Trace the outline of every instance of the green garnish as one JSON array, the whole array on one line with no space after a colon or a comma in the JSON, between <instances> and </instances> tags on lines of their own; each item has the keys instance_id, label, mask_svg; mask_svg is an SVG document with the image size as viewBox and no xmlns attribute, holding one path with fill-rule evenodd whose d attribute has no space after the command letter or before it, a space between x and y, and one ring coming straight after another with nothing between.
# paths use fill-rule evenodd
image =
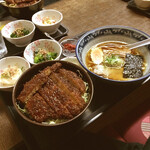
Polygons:
<instances>
[{"instance_id":1,"label":"green garnish","mask_svg":"<svg viewBox=\"0 0 150 150\"><path fill-rule=\"evenodd\" d=\"M105 66L110 67L121 67L125 64L124 63L123 57L122 59L119 55L115 55L114 54L110 55L106 56L106 57L104 61Z\"/></svg>"},{"instance_id":2,"label":"green garnish","mask_svg":"<svg viewBox=\"0 0 150 150\"><path fill-rule=\"evenodd\" d=\"M84 83L86 87L86 91L82 96L82 97L87 104L89 97L89 91L88 93L89 88L88 83L84 82Z\"/></svg>"},{"instance_id":3,"label":"green garnish","mask_svg":"<svg viewBox=\"0 0 150 150\"><path fill-rule=\"evenodd\" d=\"M6 78L7 79L11 77L10 73L9 72L5 72L1 74L1 78Z\"/></svg>"},{"instance_id":4,"label":"green garnish","mask_svg":"<svg viewBox=\"0 0 150 150\"><path fill-rule=\"evenodd\" d=\"M40 49L42 48L39 49L34 52L34 63L38 63L50 60L52 60L56 59L57 55L58 54L54 52L50 52L44 49Z\"/></svg>"},{"instance_id":5,"label":"green garnish","mask_svg":"<svg viewBox=\"0 0 150 150\"><path fill-rule=\"evenodd\" d=\"M20 104L16 104L19 110L24 114L28 114L27 110L24 108L22 108L18 105Z\"/></svg>"},{"instance_id":6,"label":"green garnish","mask_svg":"<svg viewBox=\"0 0 150 150\"><path fill-rule=\"evenodd\" d=\"M12 38L16 38L24 36L30 33L29 30L28 30L24 28L22 29L18 29L13 32L10 36Z\"/></svg>"}]
</instances>

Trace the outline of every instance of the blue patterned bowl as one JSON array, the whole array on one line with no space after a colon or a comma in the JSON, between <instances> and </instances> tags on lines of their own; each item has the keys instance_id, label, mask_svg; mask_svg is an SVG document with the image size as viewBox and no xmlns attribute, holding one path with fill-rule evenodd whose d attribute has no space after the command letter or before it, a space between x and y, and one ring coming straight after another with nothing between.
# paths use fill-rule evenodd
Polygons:
<instances>
[{"instance_id":1,"label":"blue patterned bowl","mask_svg":"<svg viewBox=\"0 0 150 150\"><path fill-rule=\"evenodd\" d=\"M102 77L94 73L87 69L85 62L85 58L88 51L92 46L105 41L119 41L124 42L129 44L132 43L147 39L148 38L150 38L150 36L147 34L137 29L131 27L123 26L114 25L110 26L104 26L90 31L86 33L79 39L77 44L76 47L76 55L78 60L83 67L91 74L95 77L99 79L102 79L106 81L111 82L109 81L116 83L114 82L121 83L131 83L140 81L144 81L149 75L150 77L150 45L139 48L138 48L142 54L144 56L147 63L148 64L145 71L144 72L142 77L127 81L121 81L109 79Z\"/></svg>"}]
</instances>

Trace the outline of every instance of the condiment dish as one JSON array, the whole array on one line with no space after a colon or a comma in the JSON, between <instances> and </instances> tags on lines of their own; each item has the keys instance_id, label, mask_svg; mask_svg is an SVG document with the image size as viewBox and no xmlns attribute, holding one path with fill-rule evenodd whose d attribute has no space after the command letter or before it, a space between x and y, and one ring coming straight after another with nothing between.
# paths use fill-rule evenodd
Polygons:
<instances>
[{"instance_id":1,"label":"condiment dish","mask_svg":"<svg viewBox=\"0 0 150 150\"><path fill-rule=\"evenodd\" d=\"M77 45L77 40L75 39L65 39L60 42L60 43L62 47L63 50L62 53L64 56L72 57L76 55L75 53L76 43Z\"/></svg>"}]
</instances>

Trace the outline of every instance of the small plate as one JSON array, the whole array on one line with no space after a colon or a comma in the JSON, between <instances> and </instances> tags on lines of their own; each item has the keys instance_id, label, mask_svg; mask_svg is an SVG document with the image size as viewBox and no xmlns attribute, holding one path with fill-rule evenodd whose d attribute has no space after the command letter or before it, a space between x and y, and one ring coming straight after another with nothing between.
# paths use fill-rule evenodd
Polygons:
<instances>
[{"instance_id":1,"label":"small plate","mask_svg":"<svg viewBox=\"0 0 150 150\"><path fill-rule=\"evenodd\" d=\"M76 43L77 45L77 40L75 39L66 39L62 41L61 41L60 45L61 44L63 50L62 53L64 56L72 57L76 55L75 53Z\"/></svg>"},{"instance_id":2,"label":"small plate","mask_svg":"<svg viewBox=\"0 0 150 150\"><path fill-rule=\"evenodd\" d=\"M70 62L75 64L81 67L81 66L76 57L65 57L62 59L61 60Z\"/></svg>"}]
</instances>

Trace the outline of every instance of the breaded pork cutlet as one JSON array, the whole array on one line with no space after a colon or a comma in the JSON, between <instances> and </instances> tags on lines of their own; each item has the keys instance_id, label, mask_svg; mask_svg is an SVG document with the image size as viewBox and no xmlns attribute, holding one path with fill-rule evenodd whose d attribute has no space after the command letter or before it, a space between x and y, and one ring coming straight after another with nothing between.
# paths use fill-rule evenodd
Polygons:
<instances>
[{"instance_id":1,"label":"breaded pork cutlet","mask_svg":"<svg viewBox=\"0 0 150 150\"><path fill-rule=\"evenodd\" d=\"M71 81L66 77L68 76L63 76L62 74L58 72L57 74L61 80L67 87L70 91L75 93L80 96L82 95L82 94L79 88L78 88L71 83L73 82L69 82Z\"/></svg>"},{"instance_id":2,"label":"breaded pork cutlet","mask_svg":"<svg viewBox=\"0 0 150 150\"><path fill-rule=\"evenodd\" d=\"M39 90L42 86L42 85L46 83L48 79L48 76L53 72L54 72L61 67L61 63L57 63L53 64L53 65L49 67L49 66L47 67L39 73L33 77L30 81L26 82L23 89L17 99L18 100L25 104L31 96Z\"/></svg>"},{"instance_id":3,"label":"breaded pork cutlet","mask_svg":"<svg viewBox=\"0 0 150 150\"><path fill-rule=\"evenodd\" d=\"M67 83L63 81L63 77L62 79L61 76L57 73L52 73L50 76L50 78L56 83L54 84L58 84L56 85L60 87L58 88L61 88L64 92L65 93L71 98L69 99L73 99L76 104L80 109L81 111L85 106L86 104L83 98L79 95L70 89L69 90L70 87L66 84Z\"/></svg>"},{"instance_id":4,"label":"breaded pork cutlet","mask_svg":"<svg viewBox=\"0 0 150 150\"><path fill-rule=\"evenodd\" d=\"M51 108L51 110L52 108L57 115L59 120L60 119L69 119L73 117L70 113L66 107L67 106L62 105L60 100L58 99L57 99L56 95L56 91L54 90L56 90L53 86L52 84L50 88L50 89L46 87L46 86L40 89L39 92L40 94Z\"/></svg>"},{"instance_id":5,"label":"breaded pork cutlet","mask_svg":"<svg viewBox=\"0 0 150 150\"><path fill-rule=\"evenodd\" d=\"M26 106L25 104L25 108L26 108L28 112L30 117L38 122L42 122L45 121L50 118L52 119L56 119L58 117L54 112L44 100L37 92L34 96L30 97L29 101L28 99Z\"/></svg>"},{"instance_id":6,"label":"breaded pork cutlet","mask_svg":"<svg viewBox=\"0 0 150 150\"><path fill-rule=\"evenodd\" d=\"M81 93L81 94L85 93L86 89L86 87L83 80L74 72L64 69L59 69L60 74L65 78L68 79L68 80L71 84L72 86L77 88Z\"/></svg>"},{"instance_id":7,"label":"breaded pork cutlet","mask_svg":"<svg viewBox=\"0 0 150 150\"><path fill-rule=\"evenodd\" d=\"M59 86L52 81L53 80L49 78L49 79L46 85L49 89L50 91L51 89L52 85L55 90L56 95L57 99L61 102L63 106L67 106L66 107L73 117L74 116L75 116L80 113L80 109L77 105L75 101L74 103L74 100L66 94L63 90L64 89L59 88Z\"/></svg>"},{"instance_id":8,"label":"breaded pork cutlet","mask_svg":"<svg viewBox=\"0 0 150 150\"><path fill-rule=\"evenodd\" d=\"M31 2L36 0L14 0L16 4L25 3Z\"/></svg>"}]
</instances>

